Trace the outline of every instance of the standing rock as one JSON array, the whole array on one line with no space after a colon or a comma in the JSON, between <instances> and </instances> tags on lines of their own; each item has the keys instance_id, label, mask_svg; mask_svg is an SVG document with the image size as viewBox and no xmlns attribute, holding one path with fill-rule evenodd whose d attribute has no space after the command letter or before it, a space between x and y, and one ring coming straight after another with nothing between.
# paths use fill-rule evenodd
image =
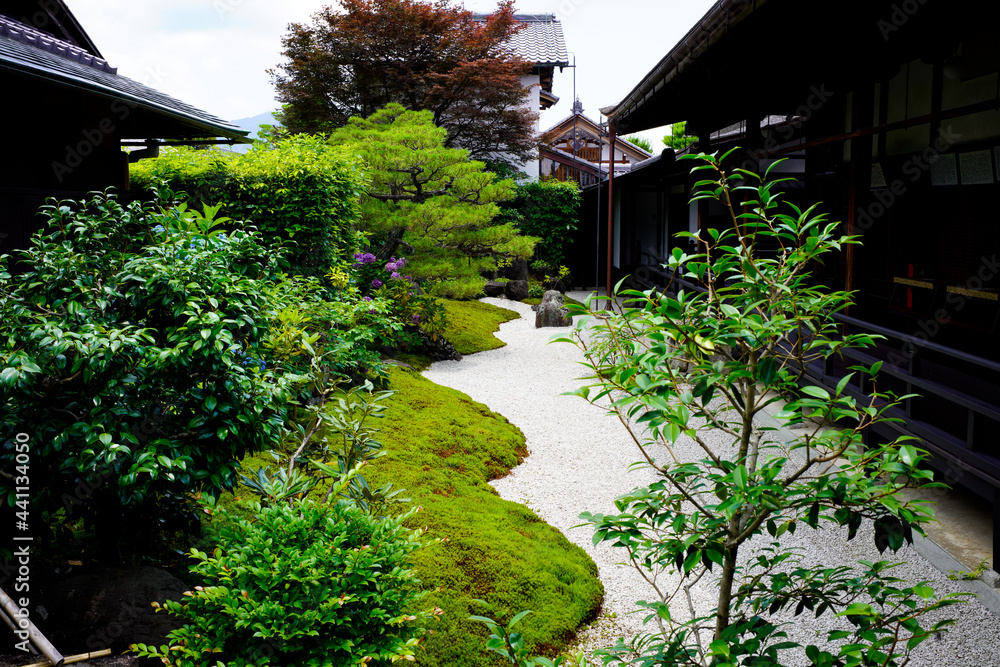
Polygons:
<instances>
[{"instance_id":1,"label":"standing rock","mask_svg":"<svg viewBox=\"0 0 1000 667\"><path fill-rule=\"evenodd\" d=\"M568 290L565 282L557 278L549 278L544 281L543 285L546 290L554 290L564 293Z\"/></svg>"},{"instance_id":2,"label":"standing rock","mask_svg":"<svg viewBox=\"0 0 1000 667\"><path fill-rule=\"evenodd\" d=\"M152 602L162 603L168 599L180 601L188 586L161 568L146 566L120 569L97 568L50 583L45 590L33 595L32 602L38 605L31 613L39 627L56 646L66 653L78 653L107 648L118 654L126 650L132 642L159 645L165 642L165 635L183 623L178 617L162 613L155 613Z\"/></svg>"},{"instance_id":3,"label":"standing rock","mask_svg":"<svg viewBox=\"0 0 1000 667\"><path fill-rule=\"evenodd\" d=\"M420 340L420 350L433 361L450 360L461 361L463 357L455 348L453 344L441 335L439 334L433 336L422 329L418 327L414 327L416 335Z\"/></svg>"},{"instance_id":4,"label":"standing rock","mask_svg":"<svg viewBox=\"0 0 1000 667\"><path fill-rule=\"evenodd\" d=\"M545 292L541 303L536 310L535 325L536 328L547 327L564 327L572 325L572 316L569 315L569 309L565 307L563 295L559 292L554 290L550 290Z\"/></svg>"},{"instance_id":5,"label":"standing rock","mask_svg":"<svg viewBox=\"0 0 1000 667\"><path fill-rule=\"evenodd\" d=\"M510 280L505 287L505 294L507 299L515 301L522 301L529 296L528 280Z\"/></svg>"},{"instance_id":6,"label":"standing rock","mask_svg":"<svg viewBox=\"0 0 1000 667\"><path fill-rule=\"evenodd\" d=\"M484 292L488 297L500 297L504 295L505 285L503 282L495 281L489 281L485 283Z\"/></svg>"},{"instance_id":7,"label":"standing rock","mask_svg":"<svg viewBox=\"0 0 1000 667\"><path fill-rule=\"evenodd\" d=\"M505 277L511 280L528 281L529 277L529 273L527 261L522 259L517 259L512 261L511 265L505 269L504 274Z\"/></svg>"}]
</instances>

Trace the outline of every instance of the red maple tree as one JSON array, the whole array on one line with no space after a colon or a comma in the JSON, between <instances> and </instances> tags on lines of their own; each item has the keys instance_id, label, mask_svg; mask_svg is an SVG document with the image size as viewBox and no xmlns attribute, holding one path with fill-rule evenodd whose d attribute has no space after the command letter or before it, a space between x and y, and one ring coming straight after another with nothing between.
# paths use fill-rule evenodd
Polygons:
<instances>
[{"instance_id":1,"label":"red maple tree","mask_svg":"<svg viewBox=\"0 0 1000 667\"><path fill-rule=\"evenodd\" d=\"M313 15L311 25L292 23L283 41L285 62L269 71L283 107L279 120L289 132L323 132L345 125L351 116L367 117L392 101L412 110L431 110L436 124L448 130L446 146L468 149L471 158L515 165L531 159L538 143L534 131L537 114L524 105L528 93L520 77L530 71L530 64L514 56L506 44L524 26L515 19L512 0L506 0L484 21L476 21L472 13L443 0L431 3L414 0L339 0L340 12L328 6Z\"/></svg>"}]
</instances>

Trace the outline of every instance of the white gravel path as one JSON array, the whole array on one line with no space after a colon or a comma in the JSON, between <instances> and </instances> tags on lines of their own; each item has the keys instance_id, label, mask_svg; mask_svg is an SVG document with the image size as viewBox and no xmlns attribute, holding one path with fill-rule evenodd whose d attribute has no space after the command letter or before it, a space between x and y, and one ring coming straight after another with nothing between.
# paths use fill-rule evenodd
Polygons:
<instances>
[{"instance_id":1,"label":"white gravel path","mask_svg":"<svg viewBox=\"0 0 1000 667\"><path fill-rule=\"evenodd\" d=\"M628 470L640 455L622 424L580 397L561 395L577 388L584 372L579 351L569 344L547 344L551 336L569 329L535 329L531 306L490 297L482 301L519 312L522 317L502 325L498 337L508 345L500 349L467 356L460 362L437 362L423 374L430 380L461 391L509 419L526 435L529 457L508 476L492 483L502 497L526 505L588 552L597 565L606 592L602 616L580 636L580 646L586 650L613 643L617 636L631 637L642 631L642 613L635 613L635 600L654 599L648 583L629 565L623 564L624 550L592 546L590 528L578 526L580 512L615 513L614 499L638 486L648 484L657 478L647 469ZM944 637L926 642L915 651L910 667L1000 667L1000 619L972 598L971 604L946 608L947 616L959 620ZM797 531L793 542L806 550L806 558L830 566L851 563L859 559L907 561L894 574L914 582L926 579L939 594L961 590L961 585L946 578L910 547L880 558L866 526L852 542L846 543L840 531ZM792 639L816 643L818 632L825 637L826 627L806 612L788 627ZM699 610L711 609L715 594L706 576L694 593ZM697 456L694 448L678 443L678 456ZM685 602L672 611L678 619L688 617Z\"/></svg>"}]
</instances>

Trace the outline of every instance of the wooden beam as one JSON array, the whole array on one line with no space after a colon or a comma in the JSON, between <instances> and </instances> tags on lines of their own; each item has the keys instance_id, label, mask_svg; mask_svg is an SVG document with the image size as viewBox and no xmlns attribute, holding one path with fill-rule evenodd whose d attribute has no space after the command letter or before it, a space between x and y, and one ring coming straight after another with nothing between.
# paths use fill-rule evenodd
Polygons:
<instances>
[{"instance_id":1,"label":"wooden beam","mask_svg":"<svg viewBox=\"0 0 1000 667\"><path fill-rule=\"evenodd\" d=\"M990 100L937 113L933 113L911 119L884 124L831 136L825 138L777 148L767 152L769 156L793 152L834 143L900 129L906 129L915 126L985 111L1000 109L1000 98Z\"/></svg>"}]
</instances>

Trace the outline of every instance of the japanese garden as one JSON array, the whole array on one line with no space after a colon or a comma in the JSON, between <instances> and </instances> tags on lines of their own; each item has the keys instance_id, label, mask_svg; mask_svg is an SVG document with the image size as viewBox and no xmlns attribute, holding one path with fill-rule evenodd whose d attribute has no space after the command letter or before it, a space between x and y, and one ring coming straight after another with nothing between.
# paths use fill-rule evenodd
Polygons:
<instances>
[{"instance_id":1,"label":"japanese garden","mask_svg":"<svg viewBox=\"0 0 1000 667\"><path fill-rule=\"evenodd\" d=\"M920 415L921 391L947 391L892 358L894 329L861 327L871 302L854 260L886 239L840 216L839 190L797 166L815 145L799 135L826 108L733 129L693 101L667 131L662 152L630 127L653 127L657 93L681 78L680 58L712 57L718 26L757 21L756 6L721 0L701 20L705 52L679 45L601 124L574 115L543 134L538 113L557 103L551 77L570 63L555 15L519 14L510 0L481 15L448 0L340 0L280 35L283 59L267 72L281 110L255 136L111 70L63 1L33 3L0 14L0 59L29 97L65 96L86 137L60 158L4 172L20 212L0 257L0 614L10 632L0 665L353 666L406 662L433 667L654 665L691 667L989 665L996 651L968 638L1000 631L1000 618L968 580L988 581L989 565L948 578L922 558L937 499L956 481L942 473L943 449L906 421ZM992 407L986 390L979 399L947 393L967 414L969 449L988 462ZM995 277L943 293L968 299L969 330L988 328ZM911 267L886 301L914 311L929 282ZM993 469L962 461L971 489ZM795 145L770 149L765 139L787 130ZM868 133L837 133L856 152ZM911 188L940 177L929 163ZM980 348L953 356L977 362ZM860 116L857 92L845 104ZM929 350L952 344L944 333Z\"/></svg>"}]
</instances>

